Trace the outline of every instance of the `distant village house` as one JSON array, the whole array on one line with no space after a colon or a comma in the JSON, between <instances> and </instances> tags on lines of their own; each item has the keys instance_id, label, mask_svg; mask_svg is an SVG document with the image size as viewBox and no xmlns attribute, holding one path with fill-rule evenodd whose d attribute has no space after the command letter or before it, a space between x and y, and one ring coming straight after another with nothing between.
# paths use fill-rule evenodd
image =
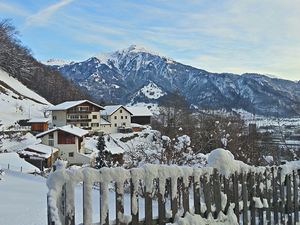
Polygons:
<instances>
[{"instance_id":1,"label":"distant village house","mask_svg":"<svg viewBox=\"0 0 300 225\"><path fill-rule=\"evenodd\" d=\"M84 142L84 138L89 132L73 125L65 125L67 126L57 127L49 130L36 135L37 138L41 138L42 144L50 146L57 148L60 152L59 157L64 160L68 161L70 165L74 164L79 165L86 164L90 164L93 162L94 158L89 155L85 154Z\"/></svg>"},{"instance_id":2,"label":"distant village house","mask_svg":"<svg viewBox=\"0 0 300 225\"><path fill-rule=\"evenodd\" d=\"M86 100L81 100L77 101L68 101L49 108L52 113L52 120L53 126L60 127L69 124L88 130L99 131L100 129L100 110L104 109L103 107L90 101Z\"/></svg>"}]
</instances>

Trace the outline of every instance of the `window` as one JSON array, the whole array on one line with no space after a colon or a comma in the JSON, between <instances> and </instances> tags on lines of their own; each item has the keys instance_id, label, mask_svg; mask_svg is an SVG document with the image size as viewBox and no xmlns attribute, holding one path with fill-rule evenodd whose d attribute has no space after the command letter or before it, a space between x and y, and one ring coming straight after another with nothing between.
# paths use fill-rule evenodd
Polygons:
<instances>
[{"instance_id":1,"label":"window","mask_svg":"<svg viewBox=\"0 0 300 225\"><path fill-rule=\"evenodd\" d=\"M83 127L88 127L90 125L87 123L80 123L80 126Z\"/></svg>"},{"instance_id":2,"label":"window","mask_svg":"<svg viewBox=\"0 0 300 225\"><path fill-rule=\"evenodd\" d=\"M68 157L74 157L74 153L72 152L71 151L68 155L70 156Z\"/></svg>"},{"instance_id":3,"label":"window","mask_svg":"<svg viewBox=\"0 0 300 225\"><path fill-rule=\"evenodd\" d=\"M126 119L129 117L125 116L125 120Z\"/></svg>"},{"instance_id":4,"label":"window","mask_svg":"<svg viewBox=\"0 0 300 225\"><path fill-rule=\"evenodd\" d=\"M88 119L88 115L81 115L80 118L83 119Z\"/></svg>"},{"instance_id":5,"label":"window","mask_svg":"<svg viewBox=\"0 0 300 225\"><path fill-rule=\"evenodd\" d=\"M91 126L94 127L99 127L99 123L91 123Z\"/></svg>"},{"instance_id":6,"label":"window","mask_svg":"<svg viewBox=\"0 0 300 225\"><path fill-rule=\"evenodd\" d=\"M122 113L122 109L120 109L120 113Z\"/></svg>"},{"instance_id":7,"label":"window","mask_svg":"<svg viewBox=\"0 0 300 225\"><path fill-rule=\"evenodd\" d=\"M126 122L122 123L122 126L126 127L126 123L124 123Z\"/></svg>"},{"instance_id":8,"label":"window","mask_svg":"<svg viewBox=\"0 0 300 225\"><path fill-rule=\"evenodd\" d=\"M117 116L114 116L114 119L117 119Z\"/></svg>"},{"instance_id":9,"label":"window","mask_svg":"<svg viewBox=\"0 0 300 225\"><path fill-rule=\"evenodd\" d=\"M53 120L57 120L57 117L55 116L53 116Z\"/></svg>"},{"instance_id":10,"label":"window","mask_svg":"<svg viewBox=\"0 0 300 225\"><path fill-rule=\"evenodd\" d=\"M123 116L121 116L121 119L123 119Z\"/></svg>"},{"instance_id":11,"label":"window","mask_svg":"<svg viewBox=\"0 0 300 225\"><path fill-rule=\"evenodd\" d=\"M53 133L50 133L48 137L48 142L49 146L54 146L54 137Z\"/></svg>"},{"instance_id":12,"label":"window","mask_svg":"<svg viewBox=\"0 0 300 225\"><path fill-rule=\"evenodd\" d=\"M97 119L97 115L93 115L92 117L93 119Z\"/></svg>"},{"instance_id":13,"label":"window","mask_svg":"<svg viewBox=\"0 0 300 225\"><path fill-rule=\"evenodd\" d=\"M89 106L80 106L78 107L79 111L83 112L88 111L89 111Z\"/></svg>"},{"instance_id":14,"label":"window","mask_svg":"<svg viewBox=\"0 0 300 225\"><path fill-rule=\"evenodd\" d=\"M58 144L75 144L75 136L71 134L61 131L58 131Z\"/></svg>"},{"instance_id":15,"label":"window","mask_svg":"<svg viewBox=\"0 0 300 225\"><path fill-rule=\"evenodd\" d=\"M113 124L116 126L114 127L117 127L117 123Z\"/></svg>"}]
</instances>

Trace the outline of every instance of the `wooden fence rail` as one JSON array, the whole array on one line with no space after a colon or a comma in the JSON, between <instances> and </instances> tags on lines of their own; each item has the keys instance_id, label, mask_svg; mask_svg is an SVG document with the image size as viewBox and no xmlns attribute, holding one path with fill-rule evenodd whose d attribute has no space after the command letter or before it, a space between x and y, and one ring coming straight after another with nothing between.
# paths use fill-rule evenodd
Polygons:
<instances>
[{"instance_id":1,"label":"wooden fence rail","mask_svg":"<svg viewBox=\"0 0 300 225\"><path fill-rule=\"evenodd\" d=\"M77 175L66 171L56 171L50 177L48 198L48 225L75 225L75 211L74 196L75 184L82 181L83 193L83 225L93 225L92 216L92 189L96 187L99 192L99 222L106 225L111 224L121 225L125 224L140 225L150 225L155 224L162 225L174 221L176 215L183 216L188 212L201 215L203 217L218 218L221 212L226 215L233 202L234 204L234 212L238 219L238 223L242 225L284 224L291 225L296 225L299 221L299 171L295 170L288 173L283 173L280 167L268 167L263 170L246 171L239 173L235 173L228 177L223 176L215 169L210 168L200 169L173 167L152 167L129 170L118 168L109 169L105 168L100 170L86 169L79 171ZM111 192L115 193L115 221L110 221L109 205L112 201L109 196ZM124 195L130 195L130 204L124 204ZM153 206L153 202L157 202L157 215L155 215ZM145 207L139 207L139 201L144 201ZM144 218L140 218L140 210L144 210ZM131 215L125 215L125 211L130 212ZM60 178L64 174L64 179ZM55 182L60 179L60 183Z\"/></svg>"}]
</instances>

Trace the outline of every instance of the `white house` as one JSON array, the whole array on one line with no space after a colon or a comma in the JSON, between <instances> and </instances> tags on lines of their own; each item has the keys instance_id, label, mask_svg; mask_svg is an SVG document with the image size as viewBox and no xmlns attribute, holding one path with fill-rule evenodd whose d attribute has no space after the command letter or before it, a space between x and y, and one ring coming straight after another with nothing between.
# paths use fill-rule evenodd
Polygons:
<instances>
[{"instance_id":1,"label":"white house","mask_svg":"<svg viewBox=\"0 0 300 225\"><path fill-rule=\"evenodd\" d=\"M105 108L88 100L80 100L78 101L67 101L49 108L48 110L52 112L52 120L53 126L60 127L69 124L88 130L99 131L100 129L100 116L99 112Z\"/></svg>"},{"instance_id":2,"label":"white house","mask_svg":"<svg viewBox=\"0 0 300 225\"><path fill-rule=\"evenodd\" d=\"M79 165L86 164L91 164L95 158L89 156L85 154L84 143L84 136L88 134L88 131L85 130L72 125L65 125L67 126L57 127L49 130L36 135L37 138L41 138L42 144L52 146L58 149L60 153L59 156L60 158L69 162L69 164L75 164Z\"/></svg>"},{"instance_id":3,"label":"white house","mask_svg":"<svg viewBox=\"0 0 300 225\"><path fill-rule=\"evenodd\" d=\"M103 111L101 111L101 116L103 119L111 124L111 133L123 132L130 132L131 130L131 117L132 113L125 107L121 105L108 105L110 106L105 106Z\"/></svg>"}]
</instances>

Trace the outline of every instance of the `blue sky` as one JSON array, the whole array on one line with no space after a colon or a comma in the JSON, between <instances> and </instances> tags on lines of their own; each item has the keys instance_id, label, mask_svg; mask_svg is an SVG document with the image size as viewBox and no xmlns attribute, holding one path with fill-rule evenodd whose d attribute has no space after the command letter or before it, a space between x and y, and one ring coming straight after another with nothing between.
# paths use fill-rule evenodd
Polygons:
<instances>
[{"instance_id":1,"label":"blue sky","mask_svg":"<svg viewBox=\"0 0 300 225\"><path fill-rule=\"evenodd\" d=\"M147 1L137 0L31 0L0 0L0 19L11 18L13 23L20 32L20 38L24 44L30 48L36 58L42 61L52 58L77 61L86 59L97 54L110 52L128 47L135 44L169 57L177 61L213 72L231 72L235 73L254 72L276 75L285 79L300 80L300 1L296 0L166 0L151 0Z\"/></svg>"}]
</instances>

